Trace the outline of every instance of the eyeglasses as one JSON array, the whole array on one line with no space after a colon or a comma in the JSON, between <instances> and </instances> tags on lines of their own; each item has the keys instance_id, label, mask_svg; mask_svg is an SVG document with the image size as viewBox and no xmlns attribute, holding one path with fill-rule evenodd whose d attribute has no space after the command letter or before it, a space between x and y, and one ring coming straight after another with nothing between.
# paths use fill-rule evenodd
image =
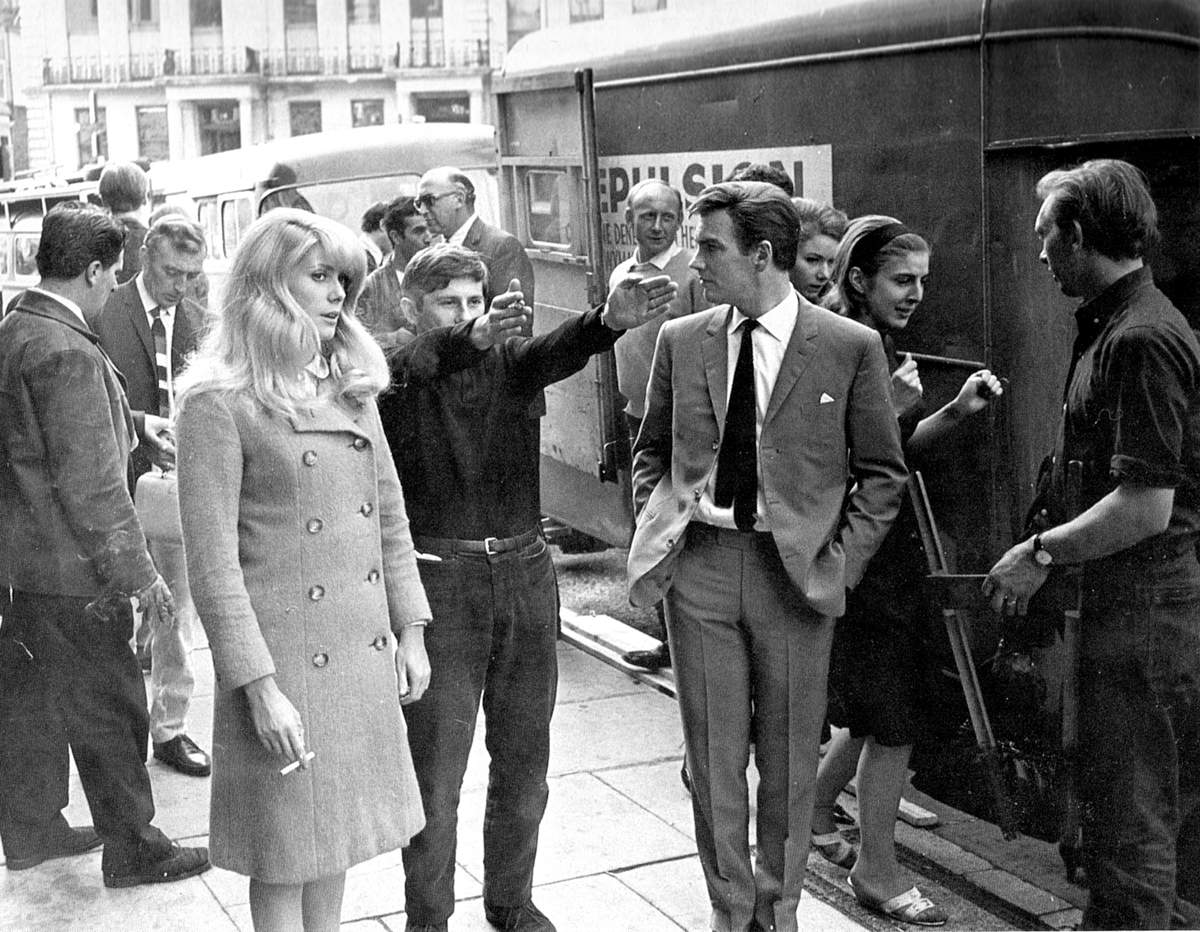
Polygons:
<instances>
[{"instance_id":1,"label":"eyeglasses","mask_svg":"<svg viewBox=\"0 0 1200 932\"><path fill-rule=\"evenodd\" d=\"M456 191L452 191L436 195L428 193L418 196L414 202L417 207L423 209L430 209L435 203L443 198L461 193Z\"/></svg>"}]
</instances>

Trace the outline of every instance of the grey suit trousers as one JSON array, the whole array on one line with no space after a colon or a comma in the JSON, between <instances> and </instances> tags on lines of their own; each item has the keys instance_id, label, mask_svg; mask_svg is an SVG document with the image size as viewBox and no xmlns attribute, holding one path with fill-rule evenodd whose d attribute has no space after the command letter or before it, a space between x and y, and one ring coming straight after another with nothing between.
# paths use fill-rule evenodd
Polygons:
<instances>
[{"instance_id":1,"label":"grey suit trousers","mask_svg":"<svg viewBox=\"0 0 1200 932\"><path fill-rule=\"evenodd\" d=\"M746 932L759 929L796 932L798 907L808 858L813 795L834 620L812 611L791 582L770 534L728 530L692 523L664 602L692 787L696 839L712 907L713 932ZM756 863L750 859L748 768L751 741L760 781L757 796Z\"/></svg>"}]
</instances>

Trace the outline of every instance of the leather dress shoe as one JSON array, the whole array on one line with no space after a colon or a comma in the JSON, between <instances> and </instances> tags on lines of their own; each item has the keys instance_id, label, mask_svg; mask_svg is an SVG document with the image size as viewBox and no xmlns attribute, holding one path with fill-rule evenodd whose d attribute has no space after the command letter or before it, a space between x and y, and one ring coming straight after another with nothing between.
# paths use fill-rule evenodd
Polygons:
<instances>
[{"instance_id":1,"label":"leather dress shoe","mask_svg":"<svg viewBox=\"0 0 1200 932\"><path fill-rule=\"evenodd\" d=\"M664 641L659 647L649 650L630 651L623 654L621 659L629 665L652 671L671 666L671 661L668 643Z\"/></svg>"},{"instance_id":2,"label":"leather dress shoe","mask_svg":"<svg viewBox=\"0 0 1200 932\"><path fill-rule=\"evenodd\" d=\"M518 907L495 907L484 904L485 917L490 924L503 932L556 932L556 927L530 900Z\"/></svg>"},{"instance_id":3,"label":"leather dress shoe","mask_svg":"<svg viewBox=\"0 0 1200 932\"><path fill-rule=\"evenodd\" d=\"M129 870L105 871L103 875L104 885L111 888L122 888L146 884L171 882L195 876L208 870L211 866L207 847L182 847L173 843L169 852L159 858L135 863Z\"/></svg>"},{"instance_id":4,"label":"leather dress shoe","mask_svg":"<svg viewBox=\"0 0 1200 932\"><path fill-rule=\"evenodd\" d=\"M405 932L448 932L448 922L432 923L418 923L411 920L406 920Z\"/></svg>"},{"instance_id":5,"label":"leather dress shoe","mask_svg":"<svg viewBox=\"0 0 1200 932\"><path fill-rule=\"evenodd\" d=\"M211 775L211 761L209 755L185 734L181 734L165 742L154 742L153 749L154 758L186 775L202 777Z\"/></svg>"},{"instance_id":6,"label":"leather dress shoe","mask_svg":"<svg viewBox=\"0 0 1200 932\"><path fill-rule=\"evenodd\" d=\"M6 868L10 870L25 870L36 866L47 860L77 855L99 847L102 841L92 827L70 828L65 826L55 831L35 850L13 853L7 849Z\"/></svg>"}]
</instances>

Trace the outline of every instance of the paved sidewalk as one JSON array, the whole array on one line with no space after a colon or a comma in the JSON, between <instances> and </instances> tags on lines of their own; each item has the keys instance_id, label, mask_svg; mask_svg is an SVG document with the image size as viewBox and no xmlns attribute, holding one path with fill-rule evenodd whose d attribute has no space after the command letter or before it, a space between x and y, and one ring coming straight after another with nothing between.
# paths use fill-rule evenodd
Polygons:
<instances>
[{"instance_id":1,"label":"paved sidewalk","mask_svg":"<svg viewBox=\"0 0 1200 932\"><path fill-rule=\"evenodd\" d=\"M560 688L553 728L549 808L542 828L534 899L563 932L703 932L709 927L706 897L693 839L690 803L678 777L683 745L670 677L636 677L575 647L606 627L606 621L564 613L565 640L559 644ZM0 870L0 930L75 930L127 932L251 929L245 878L217 869L183 882L107 891L101 883L99 851L20 872ZM899 827L909 878L949 911L953 930L1062 927L1079 916L1045 877L1062 874L1035 841L1015 847L1002 843L995 828L941 807L936 831ZM490 932L480 901L482 808L487 776L481 725L464 786L459 837L458 906L450 925L452 932ZM359 932L403 932L403 875L398 851L351 869L343 911L343 928ZM812 856L811 877L801 908L801 929L817 931L904 929L857 906L845 885L845 873ZM150 765L160 828L183 843L206 843L209 780L185 777L153 761ZM211 747L212 671L206 647L194 653L199 681L188 730L204 747ZM75 825L91 821L77 778L73 778L68 818ZM984 850L989 828L996 841L994 851ZM842 802L853 811L854 799L846 795ZM613 650L590 641L592 651ZM621 626L630 637L646 637Z\"/></svg>"}]
</instances>

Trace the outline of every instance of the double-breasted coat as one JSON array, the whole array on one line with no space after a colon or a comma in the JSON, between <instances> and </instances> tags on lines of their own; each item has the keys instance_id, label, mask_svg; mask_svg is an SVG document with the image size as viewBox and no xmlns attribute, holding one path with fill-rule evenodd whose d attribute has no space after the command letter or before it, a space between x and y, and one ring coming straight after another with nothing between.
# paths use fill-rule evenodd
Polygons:
<instances>
[{"instance_id":1,"label":"double-breasted coat","mask_svg":"<svg viewBox=\"0 0 1200 932\"><path fill-rule=\"evenodd\" d=\"M423 827L424 817L400 708L394 667L395 635L405 623L431 616L419 578L400 485L373 400L355 414L332 402L292 418L271 414L246 394L203 392L185 398L177 417L179 494L191 592L211 646L216 675L210 844L213 863L266 882L292 884L329 876L380 853L403 846ZM242 686L270 673L302 717L307 747L317 755L307 769L280 776L281 760L258 743Z\"/></svg>"}]
</instances>

